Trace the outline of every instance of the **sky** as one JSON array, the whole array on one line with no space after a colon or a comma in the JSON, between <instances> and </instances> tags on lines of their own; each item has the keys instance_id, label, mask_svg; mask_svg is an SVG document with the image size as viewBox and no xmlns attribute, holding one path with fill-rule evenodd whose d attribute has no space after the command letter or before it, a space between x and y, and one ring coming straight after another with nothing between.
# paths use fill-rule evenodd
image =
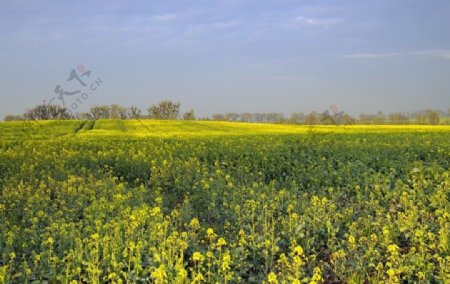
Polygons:
<instances>
[{"instance_id":1,"label":"sky","mask_svg":"<svg viewBox=\"0 0 450 284\"><path fill-rule=\"evenodd\" d=\"M447 111L450 106L450 0L306 0L302 1L280 0L188 0L142 1L94 0L90 1L16 0L0 0L0 118L8 114L21 114L32 106L46 102L62 104L74 111L86 111L94 105L115 103L125 106L135 105L143 110L165 98L181 102L183 112L193 108L198 116L229 112L279 112L283 113L321 111L334 107L351 114L385 112L409 112L426 109L439 109Z\"/></svg>"}]
</instances>

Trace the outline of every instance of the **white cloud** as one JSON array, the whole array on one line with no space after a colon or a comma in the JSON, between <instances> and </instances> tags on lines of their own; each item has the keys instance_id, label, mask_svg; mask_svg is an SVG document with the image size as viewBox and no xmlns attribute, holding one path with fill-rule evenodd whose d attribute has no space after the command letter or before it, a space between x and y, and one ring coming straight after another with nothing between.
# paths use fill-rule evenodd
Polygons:
<instances>
[{"instance_id":1,"label":"white cloud","mask_svg":"<svg viewBox=\"0 0 450 284\"><path fill-rule=\"evenodd\" d=\"M406 54L398 53L357 53L359 54L354 54L344 55L344 58L351 59L381 59L397 57L403 56Z\"/></svg>"},{"instance_id":2,"label":"white cloud","mask_svg":"<svg viewBox=\"0 0 450 284\"><path fill-rule=\"evenodd\" d=\"M298 22L303 25L311 27L318 27L327 28L341 22L341 20L336 18L319 18L300 16L298 16L294 19Z\"/></svg>"},{"instance_id":3,"label":"white cloud","mask_svg":"<svg viewBox=\"0 0 450 284\"><path fill-rule=\"evenodd\" d=\"M450 60L450 50L428 50L426 51L414 52L413 55L424 57L437 58L443 59Z\"/></svg>"},{"instance_id":4,"label":"white cloud","mask_svg":"<svg viewBox=\"0 0 450 284\"><path fill-rule=\"evenodd\" d=\"M163 14L159 15L155 15L151 17L153 20L160 21L165 21L172 20L176 18L176 15L174 14Z\"/></svg>"},{"instance_id":5,"label":"white cloud","mask_svg":"<svg viewBox=\"0 0 450 284\"><path fill-rule=\"evenodd\" d=\"M285 75L276 75L274 76L270 76L269 78L273 80L280 81L311 81L317 79L313 77L308 77Z\"/></svg>"},{"instance_id":6,"label":"white cloud","mask_svg":"<svg viewBox=\"0 0 450 284\"><path fill-rule=\"evenodd\" d=\"M441 59L450 60L450 50L423 50L425 51L406 52L402 52L380 53L360 53L344 55L343 57L347 59L382 59L402 57L423 57L428 58Z\"/></svg>"}]
</instances>

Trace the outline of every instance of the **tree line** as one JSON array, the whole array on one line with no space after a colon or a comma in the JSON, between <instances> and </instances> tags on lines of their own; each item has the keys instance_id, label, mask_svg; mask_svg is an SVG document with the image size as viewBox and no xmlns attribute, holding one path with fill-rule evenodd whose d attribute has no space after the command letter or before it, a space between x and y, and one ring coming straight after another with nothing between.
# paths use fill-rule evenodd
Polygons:
<instances>
[{"instance_id":1,"label":"tree line","mask_svg":"<svg viewBox=\"0 0 450 284\"><path fill-rule=\"evenodd\" d=\"M323 112L311 112L307 114L300 112L286 116L282 113L217 113L208 117L198 118L201 120L224 121L264 123L278 123L295 124L316 125L331 124L340 125L363 124L427 124L436 125L441 123L441 117L446 117L449 124L450 108L446 115L443 111L427 110L411 113L404 113L398 112L385 115L381 112L374 114L362 114L356 118L344 112L331 112L327 110ZM51 120L74 119L158 119L175 120L179 119L188 120L196 120L197 118L193 109L181 114L181 103L168 100L163 100L156 104L149 106L144 114L137 106L124 107L117 104L105 105L96 105L90 108L89 112L72 114L68 109L60 105L42 104L29 109L22 115L7 115L4 119L5 121L22 120Z\"/></svg>"},{"instance_id":2,"label":"tree line","mask_svg":"<svg viewBox=\"0 0 450 284\"><path fill-rule=\"evenodd\" d=\"M141 108L134 106L128 107L124 107L117 104L105 105L96 105L90 108L89 112L72 114L67 108L59 105L45 104L38 105L29 109L22 115L6 115L4 121L21 120L52 120L75 119L91 119L95 120L100 119L142 119L146 118L151 119L163 119L174 120L179 119L192 120L196 120L194 109L182 114L180 113L181 105L179 102L175 102L168 100L163 100L156 104L149 106L146 114L142 113Z\"/></svg>"},{"instance_id":3,"label":"tree line","mask_svg":"<svg viewBox=\"0 0 450 284\"><path fill-rule=\"evenodd\" d=\"M297 113L293 113L289 116L286 116L282 113L236 113L214 114L208 120L249 122L262 123L285 123L294 124L317 125L325 125L333 124L340 125L363 124L425 124L438 125L441 121L441 117L450 117L450 108L447 114L433 110L428 110L411 113L404 113L398 112L385 115L381 112L374 114L361 114L356 118L342 111L333 113L327 110L323 112L318 112L314 111L307 114L301 112Z\"/></svg>"}]
</instances>

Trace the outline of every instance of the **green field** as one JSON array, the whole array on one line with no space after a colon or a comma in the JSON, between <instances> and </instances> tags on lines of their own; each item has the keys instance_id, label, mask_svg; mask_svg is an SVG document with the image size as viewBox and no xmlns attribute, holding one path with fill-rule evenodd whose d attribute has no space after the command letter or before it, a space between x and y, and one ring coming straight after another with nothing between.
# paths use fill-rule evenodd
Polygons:
<instances>
[{"instance_id":1,"label":"green field","mask_svg":"<svg viewBox=\"0 0 450 284\"><path fill-rule=\"evenodd\" d=\"M449 283L450 273L450 126L297 126L193 121L100 120L96 121L53 121L0 123L0 283L352 283Z\"/></svg>"}]
</instances>

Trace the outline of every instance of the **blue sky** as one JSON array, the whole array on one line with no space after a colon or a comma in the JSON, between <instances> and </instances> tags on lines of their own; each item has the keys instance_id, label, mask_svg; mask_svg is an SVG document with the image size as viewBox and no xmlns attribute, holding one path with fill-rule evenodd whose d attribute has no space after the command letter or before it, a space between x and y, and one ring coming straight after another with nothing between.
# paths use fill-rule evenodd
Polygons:
<instances>
[{"instance_id":1,"label":"blue sky","mask_svg":"<svg viewBox=\"0 0 450 284\"><path fill-rule=\"evenodd\" d=\"M79 111L87 111L92 105L117 103L125 106L136 105L142 109L163 99L181 101L184 111L193 108L201 116L219 112L299 112L322 111L333 105L352 114L418 110L432 108L447 110L450 106L450 0L421 1L417 0L329 0L291 1L235 0L100 1L0 0L0 118L9 113L22 113L25 109L53 98L55 86L59 85L66 90L82 90L75 80L67 81L71 70L80 65L93 72L83 80L92 81L98 78L104 83L77 106ZM69 105L76 99L76 95L65 98Z\"/></svg>"}]
</instances>

